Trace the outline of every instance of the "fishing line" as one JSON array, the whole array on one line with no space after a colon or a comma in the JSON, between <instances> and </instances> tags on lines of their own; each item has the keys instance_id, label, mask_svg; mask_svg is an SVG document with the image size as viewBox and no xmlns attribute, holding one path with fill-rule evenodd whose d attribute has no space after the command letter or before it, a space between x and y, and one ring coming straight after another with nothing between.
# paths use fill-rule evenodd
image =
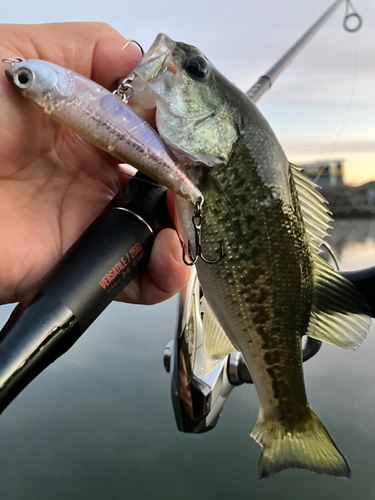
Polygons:
<instances>
[{"instance_id":1,"label":"fishing line","mask_svg":"<svg viewBox=\"0 0 375 500\"><path fill-rule=\"evenodd\" d=\"M348 105L347 105L345 114L343 118L341 126L338 132L336 137L331 146L328 156L331 157L344 131L346 127L349 115L352 109L355 91L356 89L357 83L359 51L359 37L356 42L355 48L354 61L354 66L352 76L352 81Z\"/></svg>"},{"instance_id":2,"label":"fishing line","mask_svg":"<svg viewBox=\"0 0 375 500\"><path fill-rule=\"evenodd\" d=\"M332 247L331 246L328 242L324 241L321 246L320 248L324 248L328 253L332 259L336 267L335 270L338 271L340 270L339 265L339 264L336 257Z\"/></svg>"},{"instance_id":3,"label":"fishing line","mask_svg":"<svg viewBox=\"0 0 375 500\"><path fill-rule=\"evenodd\" d=\"M355 46L354 62L354 66L352 76L352 82L349 99L345 114L342 120L340 128L334 140L331 145L328 155L329 161L331 160L335 149L347 125L348 118L353 106L354 96L355 91L357 84L358 67L359 51L359 38L357 38ZM358 31L362 25L362 19L361 17L354 8L350 1L351 0L346 0L346 9L345 16L343 21L344 27L347 31L352 32ZM351 17L358 17L358 24L356 28L351 29L350 30L346 24ZM324 172L325 166L321 166L314 180L316 184ZM354 11L350 14L349 12L350 7Z\"/></svg>"}]
</instances>

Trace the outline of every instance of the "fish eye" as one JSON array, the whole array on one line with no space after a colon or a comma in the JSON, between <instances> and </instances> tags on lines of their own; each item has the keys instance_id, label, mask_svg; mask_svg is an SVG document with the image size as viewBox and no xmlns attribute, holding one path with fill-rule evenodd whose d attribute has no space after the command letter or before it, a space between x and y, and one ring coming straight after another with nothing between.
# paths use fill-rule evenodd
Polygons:
<instances>
[{"instance_id":1,"label":"fish eye","mask_svg":"<svg viewBox=\"0 0 375 500\"><path fill-rule=\"evenodd\" d=\"M14 80L15 83L19 88L24 89L28 88L33 82L34 80L34 76L33 72L26 68L20 68L20 70L15 73Z\"/></svg>"},{"instance_id":2,"label":"fish eye","mask_svg":"<svg viewBox=\"0 0 375 500\"><path fill-rule=\"evenodd\" d=\"M194 56L187 59L184 64L184 68L190 76L196 79L203 79L208 73L209 69L207 61L203 57L199 56Z\"/></svg>"}]
</instances>

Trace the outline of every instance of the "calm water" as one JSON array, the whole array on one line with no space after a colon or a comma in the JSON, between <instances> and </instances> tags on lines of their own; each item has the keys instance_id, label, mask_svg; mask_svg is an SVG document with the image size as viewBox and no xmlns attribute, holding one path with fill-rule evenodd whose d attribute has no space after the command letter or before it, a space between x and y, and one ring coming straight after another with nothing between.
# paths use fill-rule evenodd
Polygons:
<instances>
[{"instance_id":1,"label":"calm water","mask_svg":"<svg viewBox=\"0 0 375 500\"><path fill-rule=\"evenodd\" d=\"M305 365L306 382L310 403L327 428L352 468L352 479L346 480L321 476L301 470L286 470L264 481L258 481L257 470L260 448L248 435L257 415L258 401L252 386L238 388L232 392L216 429L204 435L190 436L177 432L170 400L170 380L162 365L163 347L174 335L176 300L158 306L146 307L112 304L70 351L42 374L16 399L0 418L0 500L12 500L109 499L218 500L231 498L252 499L306 500L315 499L375 499L374 458L375 454L375 337L373 329L363 347L354 353L324 345L319 354ZM375 221L338 221L331 242L339 255L342 269L366 267L375 263ZM8 305L0 308L0 324L4 323L11 310Z\"/></svg>"}]
</instances>

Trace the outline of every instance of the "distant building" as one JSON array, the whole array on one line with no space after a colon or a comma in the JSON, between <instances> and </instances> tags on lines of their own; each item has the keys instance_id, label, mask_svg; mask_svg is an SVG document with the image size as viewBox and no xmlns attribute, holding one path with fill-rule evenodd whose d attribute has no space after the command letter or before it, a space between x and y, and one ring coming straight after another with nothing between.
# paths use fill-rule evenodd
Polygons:
<instances>
[{"instance_id":1,"label":"distant building","mask_svg":"<svg viewBox=\"0 0 375 500\"><path fill-rule=\"evenodd\" d=\"M335 189L331 189L323 190L322 193L329 202L329 208L333 213L335 218L351 218L355 217L359 218L368 217L375 217L375 182L370 182L360 186L346 186L344 185Z\"/></svg>"},{"instance_id":2,"label":"distant building","mask_svg":"<svg viewBox=\"0 0 375 500\"><path fill-rule=\"evenodd\" d=\"M343 185L343 160L332 160L330 161L326 161L314 163L312 164L300 165L306 175L310 178L316 182L324 189L329 189L339 187Z\"/></svg>"},{"instance_id":3,"label":"distant building","mask_svg":"<svg viewBox=\"0 0 375 500\"><path fill-rule=\"evenodd\" d=\"M317 162L312 164L300 165L306 175L322 187L321 193L329 203L328 208L332 212L334 218L375 218L375 181L369 182L360 186L352 186L343 184L343 160L327 161Z\"/></svg>"}]
</instances>

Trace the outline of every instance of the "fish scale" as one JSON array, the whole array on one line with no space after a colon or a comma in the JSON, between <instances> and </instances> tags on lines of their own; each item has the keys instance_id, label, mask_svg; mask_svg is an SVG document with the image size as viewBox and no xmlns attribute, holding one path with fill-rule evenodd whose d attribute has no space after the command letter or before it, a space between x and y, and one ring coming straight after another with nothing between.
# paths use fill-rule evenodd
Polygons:
<instances>
[{"instance_id":1,"label":"fish scale","mask_svg":"<svg viewBox=\"0 0 375 500\"><path fill-rule=\"evenodd\" d=\"M302 328L307 323L312 284L312 279L301 280L301 258L309 262L309 253L303 229L296 215L291 213L286 217L279 199L273 200L272 194L259 178L254 161L245 145L239 141L235 146L231 159L224 167L217 167L213 173L208 173L198 185L205 197L205 214L202 224L202 246L210 259L216 256L218 241L222 241L226 257L213 266L198 261L197 268L207 301L216 309L222 312L222 324L231 310L231 324L223 326L230 339L238 345L245 358L254 381L257 386L256 368L262 364L268 377L275 403L265 402L264 409L269 405L269 414L278 413L280 420L288 429L304 415L307 403L302 372L302 362L293 364L295 370L290 370L288 366L292 360L300 356ZM228 203L209 176L213 176L233 205ZM243 213L254 214L247 223ZM259 200L272 200L265 205L259 204ZM271 232L267 229L270 225L274 228L281 227ZM290 336L290 329L300 333ZM249 344L254 344L251 350L250 355ZM234 338L231 334L235 329ZM273 205L278 205L277 211Z\"/></svg>"}]
</instances>

